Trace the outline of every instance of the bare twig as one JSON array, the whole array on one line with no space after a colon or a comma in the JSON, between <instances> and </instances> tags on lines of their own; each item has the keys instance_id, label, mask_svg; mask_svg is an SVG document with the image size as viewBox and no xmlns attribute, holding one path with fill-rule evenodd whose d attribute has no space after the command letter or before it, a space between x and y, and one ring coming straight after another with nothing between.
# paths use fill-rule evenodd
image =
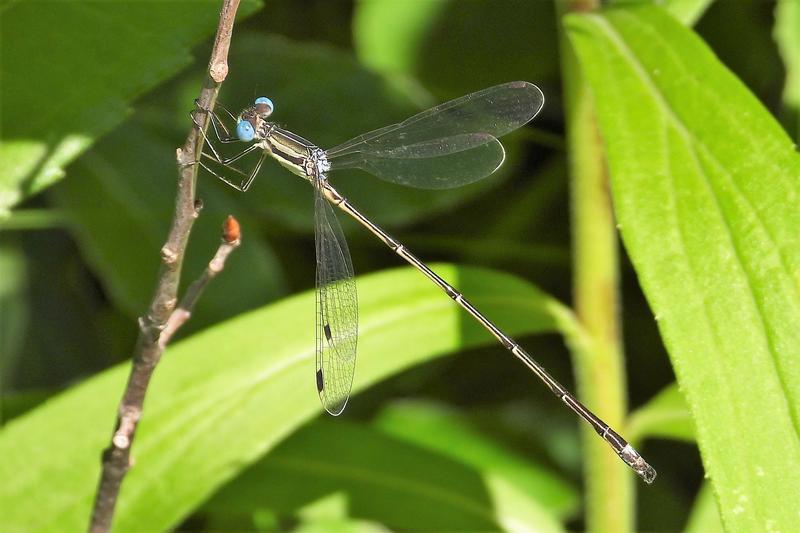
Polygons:
<instances>
[{"instance_id":1,"label":"bare twig","mask_svg":"<svg viewBox=\"0 0 800 533\"><path fill-rule=\"evenodd\" d=\"M223 235L219 248L201 276L189 286L180 303L170 316L159 338L159 343L163 350L178 329L190 318L195 304L210 281L224 268L227 258L240 244L240 230L238 222L233 216L228 216L223 227Z\"/></svg>"},{"instance_id":2,"label":"bare twig","mask_svg":"<svg viewBox=\"0 0 800 533\"><path fill-rule=\"evenodd\" d=\"M92 533L109 531L122 480L130 467L130 450L141 414L146 392L153 372L162 354L166 342L161 342L161 337L176 306L178 288L184 253L192 226L198 215L195 200L197 169L196 161L200 157L204 137L193 124L183 147L176 151L180 172L173 220L167 240L161 250L162 263L153 297L146 316L139 318L140 332L134 349L131 373L118 410L117 424L110 445L102 455L102 470L89 528ZM208 117L206 110L213 109L221 83L227 75L227 54L239 0L223 0L219 24L209 66L209 72L201 90L195 120L207 127Z\"/></svg>"}]
</instances>

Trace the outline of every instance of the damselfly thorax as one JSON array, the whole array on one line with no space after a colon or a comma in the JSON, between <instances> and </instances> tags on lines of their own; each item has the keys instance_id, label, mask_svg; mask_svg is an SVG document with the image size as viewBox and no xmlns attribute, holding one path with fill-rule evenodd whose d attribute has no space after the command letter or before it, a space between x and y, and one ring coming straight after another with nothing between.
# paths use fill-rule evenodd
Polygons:
<instances>
[{"instance_id":1,"label":"damselfly thorax","mask_svg":"<svg viewBox=\"0 0 800 533\"><path fill-rule=\"evenodd\" d=\"M247 121L253 128L256 145L275 159L283 166L291 172L312 182L330 169L330 165L323 150L304 138L267 121L254 110L242 112L241 120Z\"/></svg>"}]
</instances>

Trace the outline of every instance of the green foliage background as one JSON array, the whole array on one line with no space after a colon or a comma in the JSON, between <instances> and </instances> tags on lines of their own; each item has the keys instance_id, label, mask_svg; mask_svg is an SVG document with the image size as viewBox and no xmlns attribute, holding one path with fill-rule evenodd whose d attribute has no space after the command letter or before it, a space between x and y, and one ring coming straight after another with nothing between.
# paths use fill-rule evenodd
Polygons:
<instances>
[{"instance_id":1,"label":"green foliage background","mask_svg":"<svg viewBox=\"0 0 800 533\"><path fill-rule=\"evenodd\" d=\"M322 415L313 382L314 262L310 187L275 164L268 165L245 196L202 174L198 194L205 204L191 239L183 282L197 276L215 249L223 216L233 212L243 225L244 239L157 370L133 452L137 462L123 484L115 530L467 530L791 530L796 525L800 472L800 162L795 145L798 133L800 13L798 1L692 0L608 2L601 10L563 15L570 2L512 0L340 2L283 0L243 3L231 46L230 73L219 98L234 109L263 94L276 102L275 121L326 148L434 104L500 82L524 78L545 92L546 106L531 126L502 140L510 156L499 173L478 184L451 191L406 190L356 172L333 176L341 192L425 259L441 262L436 269L574 390L571 363L585 369L595 357L595 341L571 308L575 268L572 250L570 157L575 154L564 133L588 126L565 119L566 87L584 86L596 112L603 160L592 163L608 171L620 246L620 293L628 389L617 391L632 408L620 429L660 472L654 486L631 485L631 498L603 501L617 481L592 478L597 458L570 412L447 298L360 228L342 219L359 276L360 338L354 397L339 420ZM203 76L220 2L0 2L0 132L0 386L3 424L0 435L0 530L67 531L84 529L136 333L136 317L146 309L172 210L176 173L174 154L190 127L188 115ZM579 397L603 396L602 376L579 379Z\"/></svg>"}]
</instances>

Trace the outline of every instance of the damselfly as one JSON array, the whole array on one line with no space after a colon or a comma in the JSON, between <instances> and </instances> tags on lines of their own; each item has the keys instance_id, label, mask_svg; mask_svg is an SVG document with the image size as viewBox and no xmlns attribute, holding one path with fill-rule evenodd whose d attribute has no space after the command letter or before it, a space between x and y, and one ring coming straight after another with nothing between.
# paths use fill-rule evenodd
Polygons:
<instances>
[{"instance_id":1,"label":"damselfly","mask_svg":"<svg viewBox=\"0 0 800 533\"><path fill-rule=\"evenodd\" d=\"M464 309L549 387L552 392L580 417L591 425L625 462L649 484L657 473L620 435L582 404L511 338L484 316L454 288L421 261L404 246L367 218L333 187L326 174L337 169L359 168L390 182L419 188L440 189L456 187L477 181L495 172L505 160L505 151L498 138L526 124L538 114L544 103L543 93L532 83L517 81L488 88L439 105L401 122L364 134L327 151L268 120L274 109L272 101L263 96L237 115L218 105L235 124L235 134L216 113L206 110L217 138L222 143L252 143L234 157L223 158L211 139L204 139L211 152L202 155L237 172L242 178L238 183L217 173L201 160L197 161L207 170L238 190L247 191L268 155L293 173L309 181L315 192L315 220L317 311L316 382L322 404L329 413L337 415L343 411L350 394L355 368L358 325L358 310L353 268L346 241L331 206L336 206L369 230L398 255L426 276ZM258 150L261 156L247 173L231 164ZM202 133L204 128L195 120Z\"/></svg>"}]
</instances>

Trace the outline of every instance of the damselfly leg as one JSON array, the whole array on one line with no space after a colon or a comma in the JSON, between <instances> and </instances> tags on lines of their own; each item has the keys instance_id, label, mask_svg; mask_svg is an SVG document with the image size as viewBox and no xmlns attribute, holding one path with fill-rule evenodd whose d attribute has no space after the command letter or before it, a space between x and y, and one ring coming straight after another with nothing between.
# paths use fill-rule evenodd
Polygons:
<instances>
[{"instance_id":1,"label":"damselfly leg","mask_svg":"<svg viewBox=\"0 0 800 533\"><path fill-rule=\"evenodd\" d=\"M204 145L208 147L211 152L210 154L204 150L197 162L201 167L232 187L242 192L246 192L258 173L267 155L263 152L249 171L244 171L236 167L233 163L258 150L259 146L255 144L250 145L239 153L229 157L220 156L221 150L215 146L215 142L206 133L196 117L197 108L190 113L193 122L204 139ZM225 144L243 142L239 137L231 135L230 131L221 118L213 111L200 108L197 99L194 103L200 110L208 115L217 141ZM235 172L243 177L238 184L215 170L201 160L203 156ZM217 103L216 107L220 108L234 121L238 120L223 104Z\"/></svg>"},{"instance_id":2,"label":"damselfly leg","mask_svg":"<svg viewBox=\"0 0 800 533\"><path fill-rule=\"evenodd\" d=\"M216 112L217 108L222 109L225 114L229 117L233 124L236 124L237 118L220 102L216 102L214 111L206 109L200 106L199 100L197 98L194 102L196 107L190 114L195 125L202 129L202 127L196 119L195 114L197 111L201 111L209 115L211 120L211 124L217 138L222 143L226 143L243 142L236 135L232 134L228 127L225 126L224 122ZM222 133L219 132L221 128Z\"/></svg>"}]
</instances>

